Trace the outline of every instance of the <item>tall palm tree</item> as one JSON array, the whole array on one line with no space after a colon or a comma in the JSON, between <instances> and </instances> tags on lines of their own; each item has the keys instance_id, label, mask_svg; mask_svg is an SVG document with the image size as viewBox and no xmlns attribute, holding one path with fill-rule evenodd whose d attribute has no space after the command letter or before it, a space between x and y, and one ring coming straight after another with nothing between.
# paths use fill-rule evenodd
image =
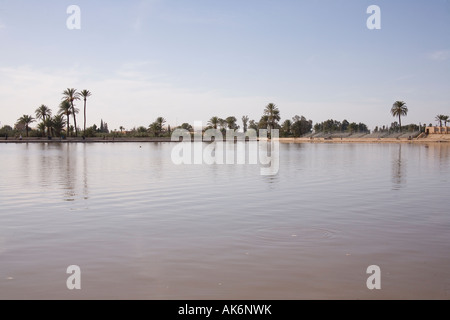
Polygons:
<instances>
[{"instance_id":1,"label":"tall palm tree","mask_svg":"<svg viewBox=\"0 0 450 320\"><path fill-rule=\"evenodd\" d=\"M86 130L86 108L87 98L91 96L93 94L88 90L82 90L79 94L78 92L78 96L84 100L84 133Z\"/></svg>"},{"instance_id":2,"label":"tall palm tree","mask_svg":"<svg viewBox=\"0 0 450 320\"><path fill-rule=\"evenodd\" d=\"M220 123L220 121L219 117L215 116L213 117L208 121L207 125L212 127L213 129L217 129Z\"/></svg>"},{"instance_id":3,"label":"tall palm tree","mask_svg":"<svg viewBox=\"0 0 450 320\"><path fill-rule=\"evenodd\" d=\"M42 120L44 124L46 121L50 116L51 118L52 112L50 108L49 108L45 105L41 105L40 107L35 110L36 119ZM50 129L51 128L47 127L48 131L48 135L50 135Z\"/></svg>"},{"instance_id":4,"label":"tall palm tree","mask_svg":"<svg viewBox=\"0 0 450 320\"><path fill-rule=\"evenodd\" d=\"M408 112L408 107L407 107L405 102L403 101L396 101L393 105L391 109L391 112L392 116L397 117L397 115L399 119L400 133L402 129L401 121L401 117L403 116L407 116Z\"/></svg>"},{"instance_id":5,"label":"tall palm tree","mask_svg":"<svg viewBox=\"0 0 450 320\"><path fill-rule=\"evenodd\" d=\"M445 116L444 115L443 120L445 123L445 128L447 126L447 122L449 122L449 118L450 118L449 116Z\"/></svg>"},{"instance_id":6,"label":"tall palm tree","mask_svg":"<svg viewBox=\"0 0 450 320\"><path fill-rule=\"evenodd\" d=\"M280 112L278 108L275 104L271 103L270 103L265 107L264 114L264 115L268 117L268 121L269 131L272 131L275 127L278 122L281 118L280 117Z\"/></svg>"},{"instance_id":7,"label":"tall palm tree","mask_svg":"<svg viewBox=\"0 0 450 320\"><path fill-rule=\"evenodd\" d=\"M67 88L63 93L63 100L67 101L70 103L71 107L71 112L74 120L75 134L76 138L78 135L78 130L76 120L76 113L78 112L75 112L74 101L76 100L80 100L79 96L76 89L72 88Z\"/></svg>"},{"instance_id":8,"label":"tall palm tree","mask_svg":"<svg viewBox=\"0 0 450 320\"><path fill-rule=\"evenodd\" d=\"M20 124L24 125L26 130L26 134L27 138L29 136L28 131L29 133L29 125L33 122L35 122L35 119L30 115L24 115L20 118L19 118L17 123Z\"/></svg>"}]
</instances>

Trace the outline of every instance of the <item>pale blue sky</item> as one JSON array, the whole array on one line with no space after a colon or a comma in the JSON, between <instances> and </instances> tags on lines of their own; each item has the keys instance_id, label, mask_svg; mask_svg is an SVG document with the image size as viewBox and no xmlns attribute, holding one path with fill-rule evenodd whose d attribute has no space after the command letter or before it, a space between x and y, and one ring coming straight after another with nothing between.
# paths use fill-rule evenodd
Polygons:
<instances>
[{"instance_id":1,"label":"pale blue sky","mask_svg":"<svg viewBox=\"0 0 450 320\"><path fill-rule=\"evenodd\" d=\"M0 123L12 125L21 114L32 114L39 105L45 104L56 111L64 88L88 89L94 93L88 104L88 125L99 124L101 118L108 122L111 129L120 127L147 126L158 116L164 116L172 125L201 120L205 122L213 115L222 117L247 115L252 119L259 120L265 105L272 101L279 106L283 120L298 114L319 123L330 118L368 123L370 129L377 125L387 125L394 121L388 112L394 101L405 100L411 110L404 123L434 122L435 114L450 114L450 0L417 1L395 0L307 0L303 1L229 0L176 1L172 0L122 1L0 0ZM71 3L81 7L81 30L68 30L66 9ZM373 4L381 7L381 30L367 30L367 7Z\"/></svg>"}]
</instances>

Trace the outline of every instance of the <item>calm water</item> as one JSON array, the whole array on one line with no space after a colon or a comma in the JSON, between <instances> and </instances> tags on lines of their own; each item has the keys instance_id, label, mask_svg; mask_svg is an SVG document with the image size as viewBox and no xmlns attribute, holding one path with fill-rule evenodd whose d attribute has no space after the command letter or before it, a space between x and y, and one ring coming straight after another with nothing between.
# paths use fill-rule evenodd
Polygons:
<instances>
[{"instance_id":1,"label":"calm water","mask_svg":"<svg viewBox=\"0 0 450 320\"><path fill-rule=\"evenodd\" d=\"M450 145L426 145L281 144L279 175L261 177L259 165L175 166L171 161L172 144L130 144L18 144L0 145L0 299L315 299L450 299L450 216L449 211ZM82 269L82 291L68 291L66 268L76 264ZM381 269L381 290L369 291L366 286L366 268L377 264Z\"/></svg>"}]
</instances>

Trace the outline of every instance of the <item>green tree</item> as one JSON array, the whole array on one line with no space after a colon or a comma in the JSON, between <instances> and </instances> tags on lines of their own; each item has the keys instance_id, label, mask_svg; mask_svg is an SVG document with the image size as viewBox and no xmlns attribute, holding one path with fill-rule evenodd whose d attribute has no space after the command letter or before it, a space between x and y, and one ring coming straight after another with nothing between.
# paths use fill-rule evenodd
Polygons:
<instances>
[{"instance_id":1,"label":"green tree","mask_svg":"<svg viewBox=\"0 0 450 320\"><path fill-rule=\"evenodd\" d=\"M312 120L308 120L303 116L299 116L297 115L292 118L292 123L291 130L295 138L296 137L300 137L306 134L311 133L312 127L313 129Z\"/></svg>"},{"instance_id":2,"label":"green tree","mask_svg":"<svg viewBox=\"0 0 450 320\"><path fill-rule=\"evenodd\" d=\"M77 113L74 105L74 101L79 100L80 100L79 94L78 94L76 89L72 88L67 88L63 93L63 101L66 101L70 103L71 107L71 111L74 121L75 136L78 137L78 131L76 119L76 115Z\"/></svg>"},{"instance_id":3,"label":"green tree","mask_svg":"<svg viewBox=\"0 0 450 320\"><path fill-rule=\"evenodd\" d=\"M148 132L147 128L143 127L145 126L140 126L137 128L137 132L143 134L141 133L146 133Z\"/></svg>"},{"instance_id":4,"label":"green tree","mask_svg":"<svg viewBox=\"0 0 450 320\"><path fill-rule=\"evenodd\" d=\"M255 120L250 120L249 123L249 129L251 129L257 131L258 131L259 126L259 122L258 124Z\"/></svg>"},{"instance_id":5,"label":"green tree","mask_svg":"<svg viewBox=\"0 0 450 320\"><path fill-rule=\"evenodd\" d=\"M282 136L287 137L291 135L291 133L292 121L288 119L284 121L281 127L282 129Z\"/></svg>"},{"instance_id":6,"label":"green tree","mask_svg":"<svg viewBox=\"0 0 450 320\"><path fill-rule=\"evenodd\" d=\"M193 127L188 123L183 123L179 128L192 132L193 132Z\"/></svg>"},{"instance_id":7,"label":"green tree","mask_svg":"<svg viewBox=\"0 0 450 320\"><path fill-rule=\"evenodd\" d=\"M82 98L84 101L84 130L82 131L86 131L86 112L87 98L91 96L93 94L88 90L83 90L79 93L78 94L79 98Z\"/></svg>"},{"instance_id":8,"label":"green tree","mask_svg":"<svg viewBox=\"0 0 450 320\"><path fill-rule=\"evenodd\" d=\"M156 121L154 122L149 125L149 130L152 135L156 137L158 136L159 128L159 126L157 122Z\"/></svg>"},{"instance_id":9,"label":"green tree","mask_svg":"<svg viewBox=\"0 0 450 320\"><path fill-rule=\"evenodd\" d=\"M53 129L57 137L60 137L63 130L66 122L63 115L61 114L57 114L59 115L55 115L51 120Z\"/></svg>"},{"instance_id":10,"label":"green tree","mask_svg":"<svg viewBox=\"0 0 450 320\"><path fill-rule=\"evenodd\" d=\"M40 122L37 126L37 130L41 133L42 137L45 137L46 131L47 127L45 122Z\"/></svg>"},{"instance_id":11,"label":"green tree","mask_svg":"<svg viewBox=\"0 0 450 320\"><path fill-rule=\"evenodd\" d=\"M208 121L207 125L214 129L218 129L218 127L220 124L220 118L216 116L214 116Z\"/></svg>"},{"instance_id":12,"label":"green tree","mask_svg":"<svg viewBox=\"0 0 450 320\"><path fill-rule=\"evenodd\" d=\"M156 122L158 125L158 135L161 136L162 136L162 135L164 128L164 124L166 123L166 119L162 117L158 117L156 120Z\"/></svg>"},{"instance_id":13,"label":"green tree","mask_svg":"<svg viewBox=\"0 0 450 320\"><path fill-rule=\"evenodd\" d=\"M258 123L258 128L261 129L269 129L269 116L267 115L263 115Z\"/></svg>"},{"instance_id":14,"label":"green tree","mask_svg":"<svg viewBox=\"0 0 450 320\"><path fill-rule=\"evenodd\" d=\"M231 130L236 130L240 127L236 125L237 120L236 117L232 116L230 116L225 119L227 126L228 129Z\"/></svg>"},{"instance_id":15,"label":"green tree","mask_svg":"<svg viewBox=\"0 0 450 320\"><path fill-rule=\"evenodd\" d=\"M22 125L25 126L26 134L27 138L29 135L29 125L34 122L35 122L35 119L30 115L24 115L18 119L17 123Z\"/></svg>"},{"instance_id":16,"label":"green tree","mask_svg":"<svg viewBox=\"0 0 450 320\"><path fill-rule=\"evenodd\" d=\"M391 113L393 117L397 117L399 118L399 122L400 132L402 131L401 118L403 116L407 116L408 112L408 107L407 107L405 102L403 101L396 101L393 105L391 109Z\"/></svg>"},{"instance_id":17,"label":"green tree","mask_svg":"<svg viewBox=\"0 0 450 320\"><path fill-rule=\"evenodd\" d=\"M51 117L52 113L51 109L49 108L45 105L41 105L40 107L35 110L36 119L42 120L43 123L46 123L46 120ZM49 127L47 127L49 137L51 134L51 128ZM45 130L44 128L44 132L45 134Z\"/></svg>"},{"instance_id":18,"label":"green tree","mask_svg":"<svg viewBox=\"0 0 450 320\"><path fill-rule=\"evenodd\" d=\"M439 121L439 127L442 127L442 122L444 121L446 124L448 121L448 117L445 116L445 115L439 114L441 115L437 115L435 119L438 123Z\"/></svg>"},{"instance_id":19,"label":"green tree","mask_svg":"<svg viewBox=\"0 0 450 320\"><path fill-rule=\"evenodd\" d=\"M249 117L248 116L244 116L242 117L243 129L244 133L247 132L248 128Z\"/></svg>"},{"instance_id":20,"label":"green tree","mask_svg":"<svg viewBox=\"0 0 450 320\"><path fill-rule=\"evenodd\" d=\"M357 124L354 122L353 122L349 124L348 127L348 131L351 131L349 132L354 133L358 131L358 124Z\"/></svg>"},{"instance_id":21,"label":"green tree","mask_svg":"<svg viewBox=\"0 0 450 320\"><path fill-rule=\"evenodd\" d=\"M72 113L72 108L70 102L66 100L63 100L60 104L59 110L59 114L61 115L65 115L66 119L66 126L67 124L66 134L67 138L69 136L70 128L70 116ZM76 112L78 112L78 109L75 109Z\"/></svg>"},{"instance_id":22,"label":"green tree","mask_svg":"<svg viewBox=\"0 0 450 320\"><path fill-rule=\"evenodd\" d=\"M348 131L349 123L350 125L349 121L347 121L346 119L342 121L341 127L341 131L344 132Z\"/></svg>"},{"instance_id":23,"label":"green tree","mask_svg":"<svg viewBox=\"0 0 450 320\"><path fill-rule=\"evenodd\" d=\"M275 104L271 103L270 103L265 107L264 111L264 115L268 117L267 120L268 130L271 131L271 130L275 129L276 125L281 118L280 117L280 112L278 108Z\"/></svg>"}]
</instances>

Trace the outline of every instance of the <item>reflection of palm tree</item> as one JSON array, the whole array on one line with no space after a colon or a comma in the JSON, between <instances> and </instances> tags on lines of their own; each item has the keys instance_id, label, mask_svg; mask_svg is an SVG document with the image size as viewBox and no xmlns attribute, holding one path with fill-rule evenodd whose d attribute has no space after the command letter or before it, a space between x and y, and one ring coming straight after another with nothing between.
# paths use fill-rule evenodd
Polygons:
<instances>
[{"instance_id":1,"label":"reflection of palm tree","mask_svg":"<svg viewBox=\"0 0 450 320\"><path fill-rule=\"evenodd\" d=\"M397 187L394 189L398 189L404 182L405 175L404 172L404 162L402 158L402 145L400 144L399 143L398 156L394 158L393 165L393 181L396 186Z\"/></svg>"},{"instance_id":2,"label":"reflection of palm tree","mask_svg":"<svg viewBox=\"0 0 450 320\"><path fill-rule=\"evenodd\" d=\"M408 109L405 102L401 101L396 101L391 109L391 114L395 117L397 117L398 115L399 121L400 131L402 131L401 118L402 116L406 116L408 113Z\"/></svg>"}]
</instances>

